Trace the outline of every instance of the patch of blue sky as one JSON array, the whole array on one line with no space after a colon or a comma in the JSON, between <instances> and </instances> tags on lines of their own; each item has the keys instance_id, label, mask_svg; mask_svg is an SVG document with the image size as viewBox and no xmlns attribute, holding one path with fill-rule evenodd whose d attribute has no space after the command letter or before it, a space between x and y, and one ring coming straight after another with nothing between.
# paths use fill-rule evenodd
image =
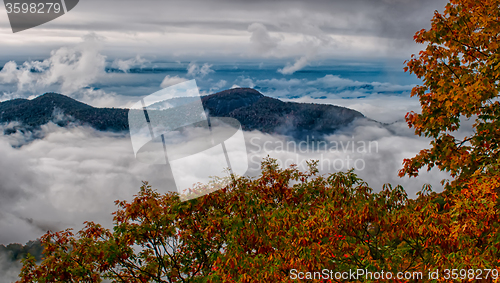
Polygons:
<instances>
[{"instance_id":1,"label":"patch of blue sky","mask_svg":"<svg viewBox=\"0 0 500 283\"><path fill-rule=\"evenodd\" d=\"M192 62L152 61L140 66L133 66L126 73L115 68L107 67L107 77L94 83L92 87L114 92L121 95L131 96L146 95L160 89L160 84L166 76L196 80L202 94L209 94L233 87L251 87L271 96L290 98L308 96L319 98L325 98L329 95L334 95L338 98L362 98L368 95L376 94L387 95L408 95L412 86L420 82L416 77L403 71L404 64L398 60L376 61L367 62L359 61L326 60L314 63L290 75L282 74L276 71L283 66L283 62L253 62L249 61L221 62ZM205 74L187 73L189 64L208 65L211 71Z\"/></svg>"}]
</instances>

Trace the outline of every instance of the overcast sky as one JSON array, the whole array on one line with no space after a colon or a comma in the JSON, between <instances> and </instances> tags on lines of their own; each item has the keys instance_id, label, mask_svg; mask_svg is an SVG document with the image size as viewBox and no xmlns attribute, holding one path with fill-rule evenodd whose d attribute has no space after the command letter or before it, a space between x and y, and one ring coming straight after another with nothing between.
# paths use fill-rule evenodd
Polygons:
<instances>
[{"instance_id":1,"label":"overcast sky","mask_svg":"<svg viewBox=\"0 0 500 283\"><path fill-rule=\"evenodd\" d=\"M443 11L446 2L441 0L373 0L333 1L329 0L285 1L145 1L114 0L110 1L84 0L66 15L36 28L13 34L4 7L0 7L0 47L2 59L19 55L35 57L45 55L51 50L67 44L81 42L81 37L93 31L104 40L104 53L109 56L122 56L134 54L152 54L159 57L175 57L192 59L196 57L274 58L293 57L310 61L314 58L407 57L419 49L412 41L413 34L418 30L429 27L434 10Z\"/></svg>"}]
</instances>

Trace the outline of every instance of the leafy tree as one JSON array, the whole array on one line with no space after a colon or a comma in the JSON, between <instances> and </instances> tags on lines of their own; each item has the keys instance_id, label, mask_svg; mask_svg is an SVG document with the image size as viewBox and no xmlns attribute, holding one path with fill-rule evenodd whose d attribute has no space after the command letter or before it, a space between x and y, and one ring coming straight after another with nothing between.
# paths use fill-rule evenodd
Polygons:
<instances>
[{"instance_id":1,"label":"leafy tree","mask_svg":"<svg viewBox=\"0 0 500 283\"><path fill-rule=\"evenodd\" d=\"M406 119L410 127L414 128L416 134L432 138L431 148L422 150L415 158L404 160L404 168L400 171L400 175L417 176L420 168L427 165L429 170L436 165L439 169L449 171L456 181L464 181L477 172L491 176L498 175L500 152L500 105L498 100L500 69L500 0L452 0L447 4L443 15L436 11L430 29L417 32L414 37L415 41L427 45L425 50L421 51L418 56L414 55L405 68L423 80L424 84L413 88L411 96L418 96L423 111L419 114L412 112L407 114ZM465 119L474 119L473 134L461 138L456 132Z\"/></svg>"},{"instance_id":2,"label":"leafy tree","mask_svg":"<svg viewBox=\"0 0 500 283\"><path fill-rule=\"evenodd\" d=\"M336 270L346 270L350 268L388 269L401 263L402 259L391 256L396 244L394 236L387 237L393 229L391 219L408 200L401 186L393 189L389 186L380 193L374 195L369 187L351 172L332 174L328 176L318 176L315 163L311 163L309 172L301 172L295 167L280 169L274 159L267 159L262 164L262 177L255 179L241 178L227 187L204 196L182 203L176 194L158 194L145 184L132 202L117 202L119 210L115 212L113 232L89 221L84 228L75 235L69 230L55 233L49 232L42 239L45 249L45 259L40 265L36 265L32 257L25 260L20 282L99 282L104 278L119 282L224 282L287 281L291 269L306 271L321 267Z\"/></svg>"},{"instance_id":3,"label":"leafy tree","mask_svg":"<svg viewBox=\"0 0 500 283\"><path fill-rule=\"evenodd\" d=\"M175 193L160 195L145 184L132 202L117 201L119 209L114 214L114 227L111 231L91 222L75 235L69 230L55 233L49 232L42 239L45 249L43 262L37 265L32 257L25 260L20 282L100 282L105 279L117 282L291 282L290 270L307 271L328 269L338 271L361 268L369 271L414 272L450 268L473 269L484 268L498 268L500 255L497 195L491 188L500 184L498 179L475 179L458 191L449 191L439 194L423 191L416 200L408 199L402 187L385 186L380 193L373 193L369 187L352 172L331 174L327 176L318 176L315 164L311 162L309 171L301 172L294 167L282 169L271 158L262 163L262 175L255 179L241 178L229 186L204 196L183 203Z\"/></svg>"}]
</instances>

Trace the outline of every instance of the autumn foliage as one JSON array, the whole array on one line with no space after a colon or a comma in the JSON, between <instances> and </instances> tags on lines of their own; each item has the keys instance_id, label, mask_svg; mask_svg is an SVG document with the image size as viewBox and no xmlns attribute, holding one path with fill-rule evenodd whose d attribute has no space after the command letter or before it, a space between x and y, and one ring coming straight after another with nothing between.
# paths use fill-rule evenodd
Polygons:
<instances>
[{"instance_id":1,"label":"autumn foliage","mask_svg":"<svg viewBox=\"0 0 500 283\"><path fill-rule=\"evenodd\" d=\"M424 272L447 269L500 269L499 203L497 193L500 187L499 160L500 125L500 107L497 97L500 78L500 52L498 42L500 34L500 1L452 0L443 14L435 12L431 29L417 32L414 41L427 44L425 50L407 62L407 69L423 80L423 85L414 87L412 94L419 97L422 108L421 113L408 113L407 122L417 133L431 138L430 148L422 150L415 158L405 160L400 175L417 176L421 167L436 167L451 173L453 180L446 183L444 192L436 193L425 186L415 199L408 198L403 188L387 185L376 193L351 171L319 176L315 161L309 164L309 170L303 172L294 167L280 169L275 160L268 158L262 162L262 174L257 178L240 178L221 189L187 202L181 202L176 194L157 194L146 182L132 202L117 201L118 210L114 214L114 226L112 231L90 222L75 235L72 231L48 232L42 239L45 248L44 259L40 264L30 257L25 260L20 282L100 282L105 279L115 282L289 282L291 269L302 271L365 269L371 271L411 271ZM472 132L463 138L457 132L465 119L475 120ZM483 282L499 281L490 277Z\"/></svg>"},{"instance_id":2,"label":"autumn foliage","mask_svg":"<svg viewBox=\"0 0 500 283\"><path fill-rule=\"evenodd\" d=\"M492 0L485 1L475 0L453 1L446 6L444 15L435 12L431 29L418 31L414 37L416 42L428 45L418 56L414 55L405 68L423 80L424 84L413 88L411 96L418 96L422 109L420 114L409 112L406 117L409 126L414 128L416 134L433 138L430 149L423 150L413 159L405 160L404 169L399 173L416 176L420 168L427 165L429 169L434 166L447 171L458 181L464 181L476 173L498 176L500 147L500 105L498 100L500 68L500 1ZM474 121L472 133L462 136L457 132L461 124L468 120Z\"/></svg>"},{"instance_id":3,"label":"autumn foliage","mask_svg":"<svg viewBox=\"0 0 500 283\"><path fill-rule=\"evenodd\" d=\"M132 202L117 202L118 208L114 218L114 228L111 232L94 223L87 223L86 227L75 235L69 231L46 234L42 240L45 246L45 260L38 266L31 257L25 261L21 282L99 282L104 278L123 282L290 282L290 269L306 271L328 269L340 271L359 268L374 271L422 271L439 268L494 268L499 266L498 205L492 187L500 185L498 180L474 179L458 192L431 193L422 192L417 199L409 199L402 188L386 186L381 192L375 193L351 172L319 176L313 162L308 172L301 172L293 167L281 170L272 158L262 162L263 175L256 179L241 178L226 188L187 202L181 202L176 194L158 194L145 184Z\"/></svg>"}]
</instances>

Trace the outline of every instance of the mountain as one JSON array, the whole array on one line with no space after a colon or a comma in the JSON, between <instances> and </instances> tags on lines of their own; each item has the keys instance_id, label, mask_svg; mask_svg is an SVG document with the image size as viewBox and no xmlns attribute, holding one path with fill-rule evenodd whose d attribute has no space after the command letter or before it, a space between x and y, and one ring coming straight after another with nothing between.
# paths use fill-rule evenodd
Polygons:
<instances>
[{"instance_id":1,"label":"mountain","mask_svg":"<svg viewBox=\"0 0 500 283\"><path fill-rule=\"evenodd\" d=\"M268 97L253 89L247 88L236 88L202 97L202 103L209 116L216 117L231 117L237 119L241 124L244 131L257 130L267 133L277 133L299 137L305 134L321 134L332 133L337 129L348 124L357 118L364 118L363 114L348 108L330 105L306 103L286 102L274 98ZM128 131L128 109L106 108L96 108L60 94L52 93L47 93L31 100L16 99L0 103L0 123L6 123L16 121L28 127L38 127L52 120L63 126L75 120L99 130L108 131ZM62 113L69 115L72 119L55 119L54 117ZM175 100L165 102L175 106Z\"/></svg>"},{"instance_id":2,"label":"mountain","mask_svg":"<svg viewBox=\"0 0 500 283\"><path fill-rule=\"evenodd\" d=\"M203 97L202 102L206 110L208 110L210 116L219 117L231 117L237 119L242 125L243 130L258 130L267 133L275 133L288 135L299 137L305 134L321 134L332 133L337 129L348 124L357 118L364 118L364 115L354 110L339 106L320 104L289 102L284 102L278 99L264 96L259 92L253 89L247 88L239 88L222 91L218 93Z\"/></svg>"},{"instance_id":3,"label":"mountain","mask_svg":"<svg viewBox=\"0 0 500 283\"><path fill-rule=\"evenodd\" d=\"M15 121L19 122L28 127L38 127L51 121L54 121L54 114L59 112L70 116L75 119L96 129L116 131L128 130L128 109L104 108L96 108L63 95L54 93L47 93L31 100L17 99L0 103L0 123L6 123ZM71 121L65 120L56 120L57 124L63 126Z\"/></svg>"}]
</instances>

